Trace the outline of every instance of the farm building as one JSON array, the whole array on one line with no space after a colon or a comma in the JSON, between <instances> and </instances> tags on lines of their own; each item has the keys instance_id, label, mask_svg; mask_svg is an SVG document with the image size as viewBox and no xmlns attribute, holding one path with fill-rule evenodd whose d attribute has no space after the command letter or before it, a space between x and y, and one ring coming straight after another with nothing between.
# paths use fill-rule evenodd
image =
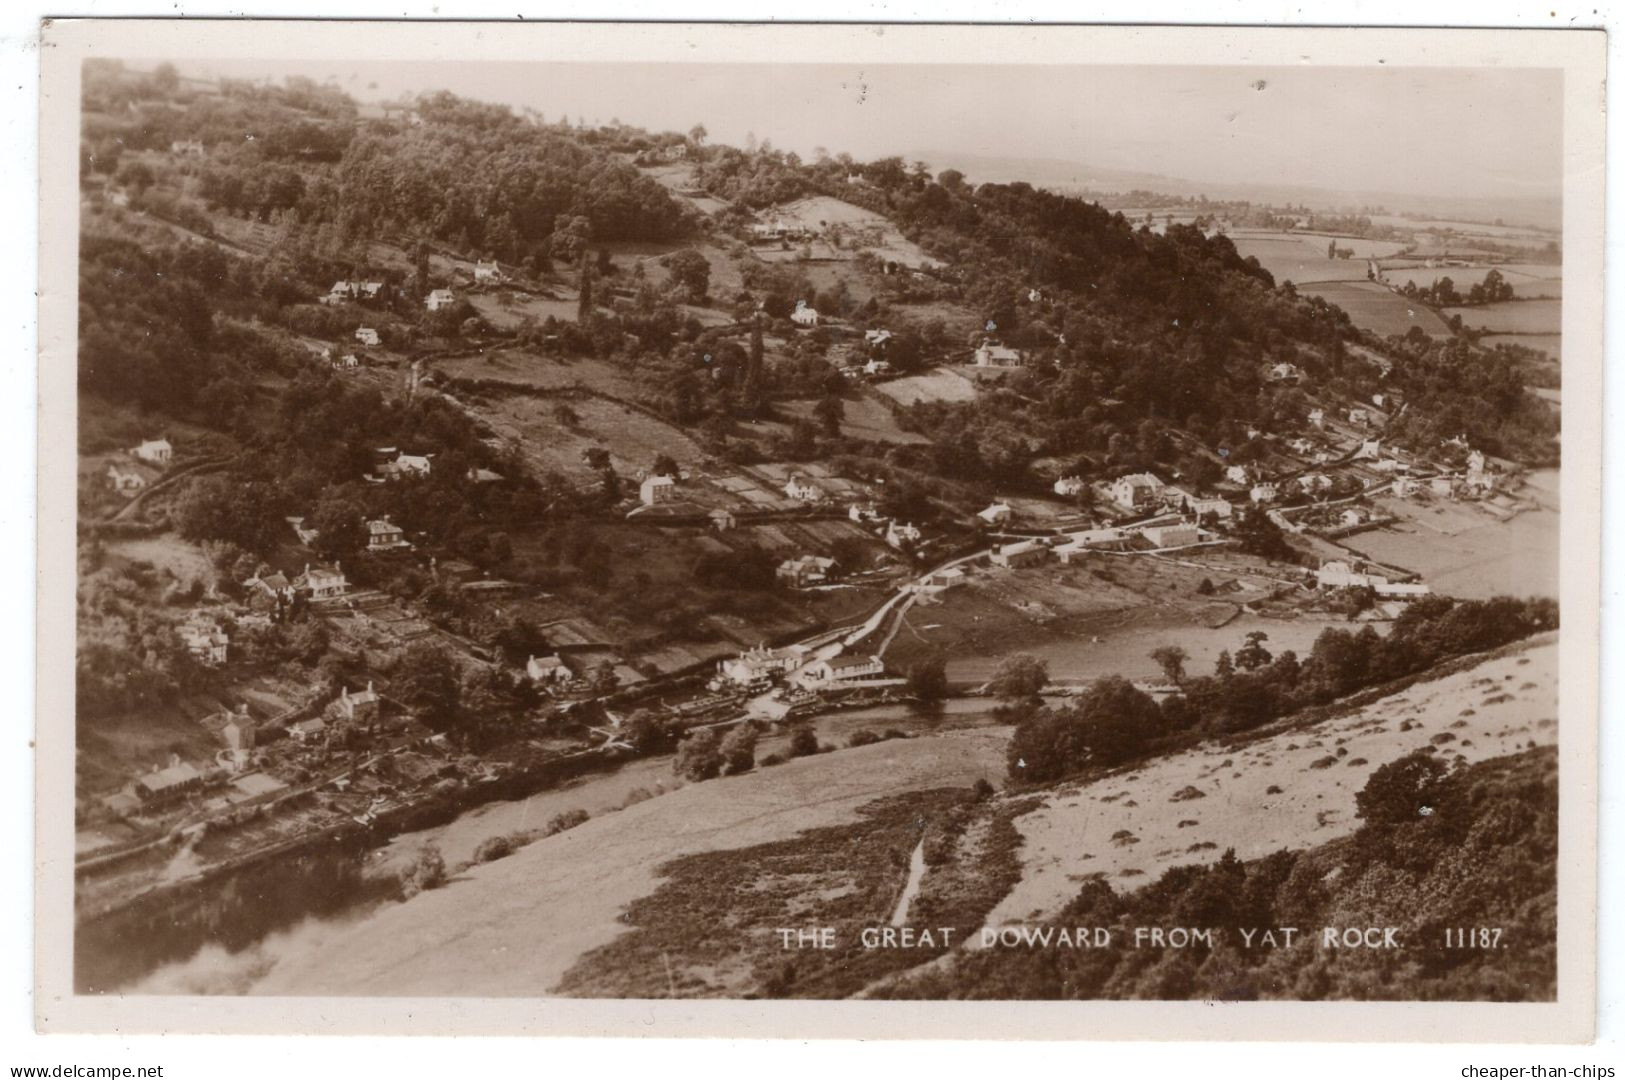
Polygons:
<instances>
[{"instance_id":1,"label":"farm building","mask_svg":"<svg viewBox=\"0 0 1625 1080\"><path fill-rule=\"evenodd\" d=\"M963 584L967 578L964 571L956 567L951 567L926 575L915 586L916 591L931 593L943 591Z\"/></svg>"},{"instance_id":2,"label":"farm building","mask_svg":"<svg viewBox=\"0 0 1625 1080\"><path fill-rule=\"evenodd\" d=\"M1322 588L1368 587L1372 588L1387 584L1387 579L1380 576L1357 572L1345 560L1331 560L1323 563L1316 573L1318 583Z\"/></svg>"}]
</instances>

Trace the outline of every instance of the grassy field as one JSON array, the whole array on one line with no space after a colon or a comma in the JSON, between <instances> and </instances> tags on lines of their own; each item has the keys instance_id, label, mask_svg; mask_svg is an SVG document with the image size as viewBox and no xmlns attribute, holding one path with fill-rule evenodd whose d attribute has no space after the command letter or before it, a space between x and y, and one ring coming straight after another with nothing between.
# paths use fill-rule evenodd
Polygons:
<instances>
[{"instance_id":1,"label":"grassy field","mask_svg":"<svg viewBox=\"0 0 1625 1080\"><path fill-rule=\"evenodd\" d=\"M1356 326L1382 336L1403 335L1413 326L1418 326L1431 335L1437 337L1448 336L1448 328L1443 320L1431 310L1421 304L1409 302L1379 284L1360 281L1307 285L1300 291L1321 297L1346 311Z\"/></svg>"},{"instance_id":2,"label":"grassy field","mask_svg":"<svg viewBox=\"0 0 1625 1080\"><path fill-rule=\"evenodd\" d=\"M614 470L629 482L639 469L648 469L659 454L667 454L684 467L706 458L706 452L682 430L642 412L611 401L595 398L575 398L568 403L578 422L568 427L555 416L557 401L520 394L484 395L476 410L504 436L519 438L521 451L533 469L557 472L581 482L593 482L597 475L582 458L585 451L596 446L608 450Z\"/></svg>"},{"instance_id":3,"label":"grassy field","mask_svg":"<svg viewBox=\"0 0 1625 1080\"><path fill-rule=\"evenodd\" d=\"M1426 513L1417 513L1398 526L1360 534L1348 540L1345 545L1376 560L1396 564L1421 574L1424 580L1440 593L1478 599L1499 595L1558 597L1559 573L1559 514L1542 509L1523 512L1505 523L1480 512L1464 523L1452 517L1442 530Z\"/></svg>"},{"instance_id":4,"label":"grassy field","mask_svg":"<svg viewBox=\"0 0 1625 1080\"><path fill-rule=\"evenodd\" d=\"M964 402L974 400L976 396L975 383L954 369L938 368L922 374L907 376L877 384L874 389L907 406L922 401Z\"/></svg>"},{"instance_id":5,"label":"grassy field","mask_svg":"<svg viewBox=\"0 0 1625 1080\"><path fill-rule=\"evenodd\" d=\"M1561 333L1561 299L1515 301L1480 306L1443 309L1447 317L1459 313L1465 325L1486 330L1494 333L1551 335Z\"/></svg>"},{"instance_id":6,"label":"grassy field","mask_svg":"<svg viewBox=\"0 0 1625 1080\"><path fill-rule=\"evenodd\" d=\"M1152 880L1172 866L1213 860L1229 847L1243 860L1320 844L1351 832L1358 824L1353 800L1372 770L1411 751L1436 744L1443 760L1484 760L1537 744L1554 745L1557 735L1557 647L1547 640L1458 673L1414 685L1341 717L1237 746L1215 742L1081 785L1063 785L1047 796L1044 808L1015 820L1024 841L1022 879L990 915L989 923L1023 923L1054 912L1073 897L1081 881L1098 876L1117 887L1128 881ZM1171 798L1189 786L1201 793L1200 800Z\"/></svg>"},{"instance_id":7,"label":"grassy field","mask_svg":"<svg viewBox=\"0 0 1625 1080\"><path fill-rule=\"evenodd\" d=\"M922 444L930 442L924 436L903 430L886 406L868 397L844 400L841 433L843 437L876 442ZM791 401L779 405L785 412L800 418L813 419L816 403L811 401Z\"/></svg>"},{"instance_id":8,"label":"grassy field","mask_svg":"<svg viewBox=\"0 0 1625 1080\"><path fill-rule=\"evenodd\" d=\"M1256 257L1263 266L1272 273L1278 283L1289 280L1299 285L1316 282L1367 280L1367 259L1392 254L1400 249L1399 243L1288 232L1237 230L1227 234L1242 257ZM1355 250L1350 259L1327 259L1328 246L1334 241L1339 248Z\"/></svg>"},{"instance_id":9,"label":"grassy field","mask_svg":"<svg viewBox=\"0 0 1625 1080\"><path fill-rule=\"evenodd\" d=\"M899 232L889 219L861 207L828 196L819 195L807 197L773 208L771 213L786 222L817 232L836 227L856 231L867 231L878 237L878 242L867 239L856 241L859 246L872 252L880 258L913 268L930 267L940 265ZM843 249L849 259L857 252L850 241Z\"/></svg>"},{"instance_id":10,"label":"grassy field","mask_svg":"<svg viewBox=\"0 0 1625 1080\"><path fill-rule=\"evenodd\" d=\"M638 384L613 364L592 358L570 358L543 356L518 349L497 349L472 355L431 362L434 368L453 378L507 382L520 386L549 390L579 389L633 399L638 391Z\"/></svg>"},{"instance_id":11,"label":"grassy field","mask_svg":"<svg viewBox=\"0 0 1625 1080\"><path fill-rule=\"evenodd\" d=\"M1400 288L1408 281L1413 282L1420 288L1428 288L1440 279L1448 277L1457 291L1464 294L1475 284L1482 282L1491 270L1498 270L1514 290L1514 295L1520 299L1561 298L1561 266L1545 266L1534 264L1512 265L1484 265L1469 267L1428 267L1419 263L1383 262L1381 269L1384 282Z\"/></svg>"},{"instance_id":12,"label":"grassy field","mask_svg":"<svg viewBox=\"0 0 1625 1080\"><path fill-rule=\"evenodd\" d=\"M1501 344L1522 346L1531 349L1544 352L1554 360L1560 360L1562 355L1561 334L1518 334L1516 335L1486 335L1479 340L1482 347L1491 348Z\"/></svg>"}]
</instances>

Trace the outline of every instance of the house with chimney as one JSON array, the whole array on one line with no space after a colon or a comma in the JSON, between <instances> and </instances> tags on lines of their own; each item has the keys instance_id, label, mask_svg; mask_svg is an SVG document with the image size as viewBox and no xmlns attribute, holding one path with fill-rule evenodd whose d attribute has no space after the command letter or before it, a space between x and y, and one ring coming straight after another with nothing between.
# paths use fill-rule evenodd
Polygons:
<instances>
[{"instance_id":1,"label":"house with chimney","mask_svg":"<svg viewBox=\"0 0 1625 1080\"><path fill-rule=\"evenodd\" d=\"M797 501L816 502L824 499L826 493L799 474L792 474L784 486L784 494L788 497Z\"/></svg>"},{"instance_id":2,"label":"house with chimney","mask_svg":"<svg viewBox=\"0 0 1625 1080\"><path fill-rule=\"evenodd\" d=\"M377 347L381 345L381 339L378 331L374 328L362 326L355 331L355 340L366 346Z\"/></svg>"},{"instance_id":3,"label":"house with chimney","mask_svg":"<svg viewBox=\"0 0 1625 1080\"><path fill-rule=\"evenodd\" d=\"M480 259L475 265L473 273L474 281L478 284L497 284L501 282L504 276L497 261L493 260L488 263Z\"/></svg>"},{"instance_id":4,"label":"house with chimney","mask_svg":"<svg viewBox=\"0 0 1625 1080\"><path fill-rule=\"evenodd\" d=\"M799 326L808 328L815 327L819 324L819 312L802 300L797 300L795 309L790 316L792 322Z\"/></svg>"},{"instance_id":5,"label":"house with chimney","mask_svg":"<svg viewBox=\"0 0 1625 1080\"><path fill-rule=\"evenodd\" d=\"M1149 473L1136 473L1117 478L1108 487L1114 502L1127 510L1138 510L1148 505L1158 498L1163 485L1157 477Z\"/></svg>"},{"instance_id":6,"label":"house with chimney","mask_svg":"<svg viewBox=\"0 0 1625 1080\"><path fill-rule=\"evenodd\" d=\"M557 654L550 656L538 657L533 655L528 658L526 668L526 676L533 682L548 687L560 687L574 680L574 673Z\"/></svg>"},{"instance_id":7,"label":"house with chimney","mask_svg":"<svg viewBox=\"0 0 1625 1080\"><path fill-rule=\"evenodd\" d=\"M352 693L347 686L342 688L340 696L333 702L332 711L336 718L347 723L364 726L375 723L378 719L380 711L380 695L375 691L373 683L369 680L366 688Z\"/></svg>"},{"instance_id":8,"label":"house with chimney","mask_svg":"<svg viewBox=\"0 0 1625 1080\"><path fill-rule=\"evenodd\" d=\"M985 341L973 354L974 366L985 368L1016 368L1023 365L1023 355L1017 350L997 343Z\"/></svg>"},{"instance_id":9,"label":"house with chimney","mask_svg":"<svg viewBox=\"0 0 1625 1080\"><path fill-rule=\"evenodd\" d=\"M304 572L294 579L292 586L295 591L304 591L309 593L312 600L327 600L339 598L347 594L349 590L349 584L339 564L335 563L332 567L306 564Z\"/></svg>"},{"instance_id":10,"label":"house with chimney","mask_svg":"<svg viewBox=\"0 0 1625 1080\"><path fill-rule=\"evenodd\" d=\"M816 661L805 669L801 677L809 683L837 683L862 679L884 674L884 665L879 658L871 655L850 655Z\"/></svg>"},{"instance_id":11,"label":"house with chimney","mask_svg":"<svg viewBox=\"0 0 1625 1080\"><path fill-rule=\"evenodd\" d=\"M639 494L641 505L650 506L676 498L675 480L671 476L663 475L645 477L640 485Z\"/></svg>"},{"instance_id":12,"label":"house with chimney","mask_svg":"<svg viewBox=\"0 0 1625 1080\"><path fill-rule=\"evenodd\" d=\"M410 547L402 529L391 522L387 517L366 521L368 539L367 547L369 551L386 551Z\"/></svg>"},{"instance_id":13,"label":"house with chimney","mask_svg":"<svg viewBox=\"0 0 1625 1080\"><path fill-rule=\"evenodd\" d=\"M189 653L199 662L207 666L220 666L227 662L230 638L218 624L198 619L179 626L177 633Z\"/></svg>"},{"instance_id":14,"label":"house with chimney","mask_svg":"<svg viewBox=\"0 0 1625 1080\"><path fill-rule=\"evenodd\" d=\"M1074 497L1087 488L1086 482L1079 476L1065 476L1056 480L1053 486L1053 490L1056 495L1067 497Z\"/></svg>"}]
</instances>

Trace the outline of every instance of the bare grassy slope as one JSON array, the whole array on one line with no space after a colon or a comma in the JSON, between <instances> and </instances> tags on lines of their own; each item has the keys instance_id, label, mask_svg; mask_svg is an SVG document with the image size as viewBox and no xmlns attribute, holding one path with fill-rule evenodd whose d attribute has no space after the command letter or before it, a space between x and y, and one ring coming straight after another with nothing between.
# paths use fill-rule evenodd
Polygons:
<instances>
[{"instance_id":1,"label":"bare grassy slope","mask_svg":"<svg viewBox=\"0 0 1625 1080\"><path fill-rule=\"evenodd\" d=\"M885 795L945 785L964 786L999 772L1008 729L998 728L884 743L790 762L779 767L695 785L635 805L534 844L508 858L471 869L441 889L426 892L326 938L321 949L283 958L254 990L266 994L469 995L546 995L581 955L612 942L628 928L619 917L632 902L657 890L661 865L682 855L739 848L790 837L804 830L853 821L858 807Z\"/></svg>"}]
</instances>

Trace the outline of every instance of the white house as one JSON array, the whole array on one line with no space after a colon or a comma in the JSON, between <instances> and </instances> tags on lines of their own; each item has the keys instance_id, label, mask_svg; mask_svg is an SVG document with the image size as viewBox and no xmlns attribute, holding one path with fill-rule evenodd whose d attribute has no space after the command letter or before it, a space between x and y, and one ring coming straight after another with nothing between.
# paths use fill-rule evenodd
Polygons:
<instances>
[{"instance_id":1,"label":"white house","mask_svg":"<svg viewBox=\"0 0 1625 1080\"><path fill-rule=\"evenodd\" d=\"M1323 409L1317 408L1309 412L1308 417L1308 422L1316 428L1324 428L1325 416Z\"/></svg>"},{"instance_id":2,"label":"white house","mask_svg":"<svg viewBox=\"0 0 1625 1080\"><path fill-rule=\"evenodd\" d=\"M1340 527L1348 528L1360 525L1365 521L1365 515L1358 509L1350 507L1342 510L1339 516L1339 523Z\"/></svg>"},{"instance_id":3,"label":"white house","mask_svg":"<svg viewBox=\"0 0 1625 1080\"><path fill-rule=\"evenodd\" d=\"M424 303L427 310L433 312L451 306L456 300L455 294L449 289L440 288L431 291L426 297Z\"/></svg>"},{"instance_id":4,"label":"white house","mask_svg":"<svg viewBox=\"0 0 1625 1080\"><path fill-rule=\"evenodd\" d=\"M327 295L321 298L322 304L331 305L359 299L376 299L382 288L382 282L352 281L336 281Z\"/></svg>"},{"instance_id":5,"label":"white house","mask_svg":"<svg viewBox=\"0 0 1625 1080\"><path fill-rule=\"evenodd\" d=\"M1114 501L1124 508L1132 510L1138 509L1157 497L1163 486L1162 482L1155 476L1149 473L1137 473L1120 477L1111 482L1110 489Z\"/></svg>"},{"instance_id":6,"label":"white house","mask_svg":"<svg viewBox=\"0 0 1625 1080\"><path fill-rule=\"evenodd\" d=\"M131 451L134 456L143 461L162 467L167 466L172 461L173 449L172 444L166 439L160 438L155 440L146 440Z\"/></svg>"},{"instance_id":7,"label":"white house","mask_svg":"<svg viewBox=\"0 0 1625 1080\"><path fill-rule=\"evenodd\" d=\"M835 565L835 560L823 556L805 555L794 559L786 560L779 565L776 571L777 578L797 587L820 583L828 579L829 574Z\"/></svg>"},{"instance_id":8,"label":"white house","mask_svg":"<svg viewBox=\"0 0 1625 1080\"><path fill-rule=\"evenodd\" d=\"M370 327L359 327L355 333L355 339L364 345L375 347L381 345L381 339L377 330Z\"/></svg>"},{"instance_id":9,"label":"white house","mask_svg":"<svg viewBox=\"0 0 1625 1080\"><path fill-rule=\"evenodd\" d=\"M708 516L711 527L719 531L728 531L734 529L737 525L737 519L732 512L724 508L719 508L709 512Z\"/></svg>"},{"instance_id":10,"label":"white house","mask_svg":"<svg viewBox=\"0 0 1625 1080\"><path fill-rule=\"evenodd\" d=\"M1272 365L1269 371L1269 380L1275 382L1298 382L1302 376L1301 370L1294 364L1281 362Z\"/></svg>"},{"instance_id":11,"label":"white house","mask_svg":"<svg viewBox=\"0 0 1625 1080\"><path fill-rule=\"evenodd\" d=\"M365 724L377 719L380 708L380 697L369 679L366 689L351 693L346 686L341 688L341 694L333 704L333 711L336 716L348 722Z\"/></svg>"},{"instance_id":12,"label":"white house","mask_svg":"<svg viewBox=\"0 0 1625 1080\"><path fill-rule=\"evenodd\" d=\"M800 501L813 502L820 501L825 497L825 493L798 474L792 474L786 483L783 490L787 497Z\"/></svg>"},{"instance_id":13,"label":"white house","mask_svg":"<svg viewBox=\"0 0 1625 1080\"><path fill-rule=\"evenodd\" d=\"M319 537L319 530L305 525L306 518L302 516L292 516L284 518L293 529L300 543L306 546L312 545Z\"/></svg>"},{"instance_id":14,"label":"white house","mask_svg":"<svg viewBox=\"0 0 1625 1080\"><path fill-rule=\"evenodd\" d=\"M429 476L433 470L430 457L426 455L417 455L399 454L392 460L386 461L378 465L375 470L376 474L386 480L395 481L411 478L419 478Z\"/></svg>"},{"instance_id":15,"label":"white house","mask_svg":"<svg viewBox=\"0 0 1625 1080\"><path fill-rule=\"evenodd\" d=\"M1190 500L1188 511L1199 520L1211 513L1221 519L1229 519L1233 513L1233 506L1228 500L1220 498Z\"/></svg>"},{"instance_id":16,"label":"white house","mask_svg":"<svg viewBox=\"0 0 1625 1080\"><path fill-rule=\"evenodd\" d=\"M1353 456L1357 460L1378 460L1381 455L1381 439L1364 439Z\"/></svg>"},{"instance_id":17,"label":"white house","mask_svg":"<svg viewBox=\"0 0 1625 1080\"><path fill-rule=\"evenodd\" d=\"M348 582L339 565L336 562L332 568L306 565L304 573L293 582L294 588L308 590L312 598L317 600L341 597L348 592Z\"/></svg>"},{"instance_id":18,"label":"white house","mask_svg":"<svg viewBox=\"0 0 1625 1080\"><path fill-rule=\"evenodd\" d=\"M791 316L791 320L797 325L805 327L816 327L819 322L819 314L817 310L810 306L803 300L798 300L794 311Z\"/></svg>"},{"instance_id":19,"label":"white house","mask_svg":"<svg viewBox=\"0 0 1625 1080\"><path fill-rule=\"evenodd\" d=\"M218 666L225 663L228 656L229 638L217 624L200 622L187 623L178 628L179 636L190 654L200 662L209 666Z\"/></svg>"},{"instance_id":20,"label":"white house","mask_svg":"<svg viewBox=\"0 0 1625 1080\"><path fill-rule=\"evenodd\" d=\"M1409 476L1400 476L1393 481L1392 492L1396 497L1408 498L1416 494L1419 489L1419 484Z\"/></svg>"},{"instance_id":21,"label":"white house","mask_svg":"<svg viewBox=\"0 0 1625 1080\"><path fill-rule=\"evenodd\" d=\"M1250 489L1249 496L1253 504L1261 504L1274 501L1278 495L1278 489L1274 483L1265 482L1254 486Z\"/></svg>"},{"instance_id":22,"label":"white house","mask_svg":"<svg viewBox=\"0 0 1625 1080\"><path fill-rule=\"evenodd\" d=\"M1081 477L1073 476L1067 476L1056 480L1053 486L1055 494L1066 497L1075 496L1086 488L1086 483Z\"/></svg>"},{"instance_id":23,"label":"white house","mask_svg":"<svg viewBox=\"0 0 1625 1080\"><path fill-rule=\"evenodd\" d=\"M171 144L171 153L180 156L206 157L206 150L204 144L198 140L174 140Z\"/></svg>"},{"instance_id":24,"label":"white house","mask_svg":"<svg viewBox=\"0 0 1625 1080\"><path fill-rule=\"evenodd\" d=\"M1363 425L1368 422L1369 416L1368 412L1363 408L1353 408L1347 411L1347 418L1350 423Z\"/></svg>"},{"instance_id":25,"label":"white house","mask_svg":"<svg viewBox=\"0 0 1625 1080\"><path fill-rule=\"evenodd\" d=\"M957 567L951 567L926 575L915 585L916 591L929 593L943 591L963 584L967 576L963 570Z\"/></svg>"},{"instance_id":26,"label":"white house","mask_svg":"<svg viewBox=\"0 0 1625 1080\"><path fill-rule=\"evenodd\" d=\"M410 546L406 540L402 529L392 523L386 518L370 520L366 523L368 534L368 549L374 551L398 549Z\"/></svg>"},{"instance_id":27,"label":"white house","mask_svg":"<svg viewBox=\"0 0 1625 1080\"><path fill-rule=\"evenodd\" d=\"M881 329L870 329L865 332L865 343L872 347L881 347L893 337L891 330Z\"/></svg>"},{"instance_id":28,"label":"white house","mask_svg":"<svg viewBox=\"0 0 1625 1080\"><path fill-rule=\"evenodd\" d=\"M648 506L675 498L675 481L671 476L663 475L645 477L640 486L640 500L642 504Z\"/></svg>"},{"instance_id":29,"label":"white house","mask_svg":"<svg viewBox=\"0 0 1625 1080\"><path fill-rule=\"evenodd\" d=\"M1387 579L1383 577L1357 572L1345 560L1331 560L1323 563L1316 573L1318 584L1324 588L1365 587L1375 587L1387 584Z\"/></svg>"},{"instance_id":30,"label":"white house","mask_svg":"<svg viewBox=\"0 0 1625 1080\"><path fill-rule=\"evenodd\" d=\"M476 283L487 284L499 283L504 277L497 261L493 260L491 262L477 261L473 272L473 276Z\"/></svg>"},{"instance_id":31,"label":"white house","mask_svg":"<svg viewBox=\"0 0 1625 1080\"><path fill-rule=\"evenodd\" d=\"M850 520L857 523L864 524L879 522L882 518L874 504L871 502L867 504L852 503L849 507L848 515Z\"/></svg>"},{"instance_id":32,"label":"white house","mask_svg":"<svg viewBox=\"0 0 1625 1080\"><path fill-rule=\"evenodd\" d=\"M1010 568L1018 568L1037 564L1047 561L1050 552L1047 546L1037 540L1030 540L1002 545L991 553L990 562L995 565Z\"/></svg>"},{"instance_id":33,"label":"white house","mask_svg":"<svg viewBox=\"0 0 1625 1080\"><path fill-rule=\"evenodd\" d=\"M887 545L895 549L901 549L906 544L913 544L918 543L922 535L921 530L909 522L900 526L893 521L888 523L884 538Z\"/></svg>"},{"instance_id":34,"label":"white house","mask_svg":"<svg viewBox=\"0 0 1625 1080\"><path fill-rule=\"evenodd\" d=\"M571 682L575 675L558 655L538 657L533 655L527 659L526 674L531 681L550 686L558 686Z\"/></svg>"},{"instance_id":35,"label":"white house","mask_svg":"<svg viewBox=\"0 0 1625 1080\"><path fill-rule=\"evenodd\" d=\"M769 649L763 644L736 656L718 661L718 671L723 679L741 685L748 685L792 670L798 665L805 654L797 648Z\"/></svg>"},{"instance_id":36,"label":"white house","mask_svg":"<svg viewBox=\"0 0 1625 1080\"><path fill-rule=\"evenodd\" d=\"M863 365L861 370L867 375L872 377L891 373L892 368L888 361L880 359L871 359Z\"/></svg>"},{"instance_id":37,"label":"white house","mask_svg":"<svg viewBox=\"0 0 1625 1080\"><path fill-rule=\"evenodd\" d=\"M1231 483L1241 485L1247 484L1250 478L1248 470L1244 465L1229 465L1225 471L1226 480Z\"/></svg>"},{"instance_id":38,"label":"white house","mask_svg":"<svg viewBox=\"0 0 1625 1080\"><path fill-rule=\"evenodd\" d=\"M1144 528L1141 532L1157 548L1181 547L1201 542L1200 533L1196 525L1184 524L1171 524Z\"/></svg>"},{"instance_id":39,"label":"white house","mask_svg":"<svg viewBox=\"0 0 1625 1080\"><path fill-rule=\"evenodd\" d=\"M109 464L107 471L108 480L114 491L123 496L132 497L148 486L147 477L137 470L123 467L117 464Z\"/></svg>"},{"instance_id":40,"label":"white house","mask_svg":"<svg viewBox=\"0 0 1625 1080\"><path fill-rule=\"evenodd\" d=\"M1429 485L1431 493L1437 496L1448 497L1454 494L1454 482L1451 476L1441 475L1430 478Z\"/></svg>"},{"instance_id":41,"label":"white house","mask_svg":"<svg viewBox=\"0 0 1625 1080\"><path fill-rule=\"evenodd\" d=\"M1022 366L1022 356L1019 351L996 343L984 342L974 353L974 366L989 368L1013 368Z\"/></svg>"},{"instance_id":42,"label":"white house","mask_svg":"<svg viewBox=\"0 0 1625 1080\"><path fill-rule=\"evenodd\" d=\"M987 524L992 525L1007 523L1013 515L1013 511L1009 505L1002 502L997 502L978 512L977 517Z\"/></svg>"},{"instance_id":43,"label":"white house","mask_svg":"<svg viewBox=\"0 0 1625 1080\"><path fill-rule=\"evenodd\" d=\"M884 664L875 656L846 656L814 662L805 669L804 676L808 682L839 682L884 674Z\"/></svg>"}]
</instances>

